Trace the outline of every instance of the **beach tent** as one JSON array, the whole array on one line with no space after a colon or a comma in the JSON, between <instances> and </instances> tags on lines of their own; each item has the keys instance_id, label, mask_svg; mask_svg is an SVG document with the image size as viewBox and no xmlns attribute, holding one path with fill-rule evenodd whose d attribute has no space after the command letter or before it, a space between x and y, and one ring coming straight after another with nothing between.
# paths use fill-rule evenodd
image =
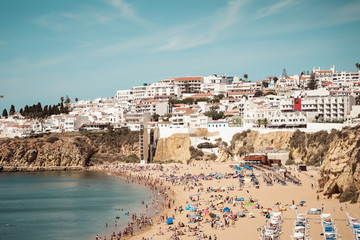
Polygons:
<instances>
[{"instance_id":1,"label":"beach tent","mask_svg":"<svg viewBox=\"0 0 360 240\"><path fill-rule=\"evenodd\" d=\"M168 225L173 224L173 218L169 218L168 217L167 222Z\"/></svg>"}]
</instances>

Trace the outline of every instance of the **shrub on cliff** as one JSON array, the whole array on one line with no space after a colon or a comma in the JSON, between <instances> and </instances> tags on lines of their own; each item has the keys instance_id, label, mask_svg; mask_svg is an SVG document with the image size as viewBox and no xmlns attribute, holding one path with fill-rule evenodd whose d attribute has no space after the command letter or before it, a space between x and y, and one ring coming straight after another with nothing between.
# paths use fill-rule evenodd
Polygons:
<instances>
[{"instance_id":1,"label":"shrub on cliff","mask_svg":"<svg viewBox=\"0 0 360 240\"><path fill-rule=\"evenodd\" d=\"M198 143L197 148L201 148L199 149L204 148L216 148L217 146L217 144L213 144L210 142L204 142L199 144Z\"/></svg>"},{"instance_id":2,"label":"shrub on cliff","mask_svg":"<svg viewBox=\"0 0 360 240\"><path fill-rule=\"evenodd\" d=\"M235 146L236 142L241 141L243 141L251 131L250 128L249 130L241 132L242 133L237 133L233 135L231 142L231 148L233 149Z\"/></svg>"},{"instance_id":3,"label":"shrub on cliff","mask_svg":"<svg viewBox=\"0 0 360 240\"><path fill-rule=\"evenodd\" d=\"M345 189L345 190L341 195L339 201L341 202L345 202L350 201L352 203L357 203L359 197L359 193L356 188L356 187L352 185Z\"/></svg>"},{"instance_id":4,"label":"shrub on cliff","mask_svg":"<svg viewBox=\"0 0 360 240\"><path fill-rule=\"evenodd\" d=\"M140 161L140 159L135 155L137 154L130 154L132 155L125 156L123 161L127 163L139 163Z\"/></svg>"},{"instance_id":5,"label":"shrub on cliff","mask_svg":"<svg viewBox=\"0 0 360 240\"><path fill-rule=\"evenodd\" d=\"M59 138L55 137L48 137L50 138L46 139L46 142L51 143L53 143L59 140Z\"/></svg>"},{"instance_id":6,"label":"shrub on cliff","mask_svg":"<svg viewBox=\"0 0 360 240\"><path fill-rule=\"evenodd\" d=\"M204 156L204 153L199 149L195 148L192 146L190 146L189 151L190 149L191 159L195 159L195 158Z\"/></svg>"}]
</instances>

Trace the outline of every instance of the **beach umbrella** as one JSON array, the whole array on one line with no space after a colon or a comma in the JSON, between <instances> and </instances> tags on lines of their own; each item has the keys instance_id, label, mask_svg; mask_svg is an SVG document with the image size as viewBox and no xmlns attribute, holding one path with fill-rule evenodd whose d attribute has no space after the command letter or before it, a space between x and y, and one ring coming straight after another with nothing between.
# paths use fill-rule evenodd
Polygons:
<instances>
[{"instance_id":1,"label":"beach umbrella","mask_svg":"<svg viewBox=\"0 0 360 240\"><path fill-rule=\"evenodd\" d=\"M223 210L223 212L230 212L230 209L227 207L226 206Z\"/></svg>"},{"instance_id":2,"label":"beach umbrella","mask_svg":"<svg viewBox=\"0 0 360 240\"><path fill-rule=\"evenodd\" d=\"M252 212L249 213L250 217L251 216L255 214Z\"/></svg>"},{"instance_id":3,"label":"beach umbrella","mask_svg":"<svg viewBox=\"0 0 360 240\"><path fill-rule=\"evenodd\" d=\"M188 210L190 210L191 206L190 208L190 205L187 205L185 209Z\"/></svg>"},{"instance_id":4,"label":"beach umbrella","mask_svg":"<svg viewBox=\"0 0 360 240\"><path fill-rule=\"evenodd\" d=\"M168 217L167 222L168 225L173 224L173 218L169 218Z\"/></svg>"},{"instance_id":5,"label":"beach umbrella","mask_svg":"<svg viewBox=\"0 0 360 240\"><path fill-rule=\"evenodd\" d=\"M253 203L252 202L248 202L244 205L248 206L248 207L253 205Z\"/></svg>"},{"instance_id":6,"label":"beach umbrella","mask_svg":"<svg viewBox=\"0 0 360 240\"><path fill-rule=\"evenodd\" d=\"M268 212L268 209L263 209L263 212Z\"/></svg>"},{"instance_id":7,"label":"beach umbrella","mask_svg":"<svg viewBox=\"0 0 360 240\"><path fill-rule=\"evenodd\" d=\"M205 210L204 208L203 213L209 213L209 212L206 208Z\"/></svg>"},{"instance_id":8,"label":"beach umbrella","mask_svg":"<svg viewBox=\"0 0 360 240\"><path fill-rule=\"evenodd\" d=\"M211 220L212 219L210 215L206 215L202 218L205 220Z\"/></svg>"},{"instance_id":9,"label":"beach umbrella","mask_svg":"<svg viewBox=\"0 0 360 240\"><path fill-rule=\"evenodd\" d=\"M306 201L302 201L299 203L303 203L302 204L306 203Z\"/></svg>"},{"instance_id":10,"label":"beach umbrella","mask_svg":"<svg viewBox=\"0 0 360 240\"><path fill-rule=\"evenodd\" d=\"M190 210L192 212L194 212L198 209L195 207L191 207Z\"/></svg>"},{"instance_id":11,"label":"beach umbrella","mask_svg":"<svg viewBox=\"0 0 360 240\"><path fill-rule=\"evenodd\" d=\"M220 200L216 203L218 204L222 204L223 202L223 200Z\"/></svg>"},{"instance_id":12,"label":"beach umbrella","mask_svg":"<svg viewBox=\"0 0 360 240\"><path fill-rule=\"evenodd\" d=\"M258 208L256 204L253 204L252 207L252 209L257 209Z\"/></svg>"},{"instance_id":13,"label":"beach umbrella","mask_svg":"<svg viewBox=\"0 0 360 240\"><path fill-rule=\"evenodd\" d=\"M290 208L291 210L295 210L297 208L296 205L294 205L290 206Z\"/></svg>"},{"instance_id":14,"label":"beach umbrella","mask_svg":"<svg viewBox=\"0 0 360 240\"><path fill-rule=\"evenodd\" d=\"M218 216L215 217L218 219L220 219L220 217Z\"/></svg>"}]
</instances>

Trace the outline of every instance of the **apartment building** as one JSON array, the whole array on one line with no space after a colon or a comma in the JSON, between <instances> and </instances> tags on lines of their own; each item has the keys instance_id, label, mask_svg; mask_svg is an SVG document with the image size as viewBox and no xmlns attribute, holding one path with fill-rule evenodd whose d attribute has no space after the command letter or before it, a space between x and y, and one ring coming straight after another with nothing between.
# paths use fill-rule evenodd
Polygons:
<instances>
[{"instance_id":1,"label":"apartment building","mask_svg":"<svg viewBox=\"0 0 360 240\"><path fill-rule=\"evenodd\" d=\"M174 86L179 87L181 94L186 93L199 93L201 90L201 85L203 82L203 77L181 77L179 78L173 78Z\"/></svg>"},{"instance_id":2,"label":"apartment building","mask_svg":"<svg viewBox=\"0 0 360 240\"><path fill-rule=\"evenodd\" d=\"M348 114L350 114L352 107L355 103L355 100L353 96L332 96L313 96L301 97L299 111L308 113L309 121L314 120L317 118L321 121L338 121L345 120ZM284 99L281 101L280 110L283 112L294 112L295 102L296 98L294 99Z\"/></svg>"}]
</instances>

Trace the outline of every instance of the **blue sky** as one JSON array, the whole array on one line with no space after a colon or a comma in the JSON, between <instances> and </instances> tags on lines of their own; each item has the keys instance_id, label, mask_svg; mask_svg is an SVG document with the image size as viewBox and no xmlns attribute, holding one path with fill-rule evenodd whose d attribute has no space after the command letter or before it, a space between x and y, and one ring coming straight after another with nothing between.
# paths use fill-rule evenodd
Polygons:
<instances>
[{"instance_id":1,"label":"blue sky","mask_svg":"<svg viewBox=\"0 0 360 240\"><path fill-rule=\"evenodd\" d=\"M150 83L170 77L209 75L215 73L241 76L245 73L249 74L249 79L255 81L263 79L267 76L279 76L286 67L288 74L297 74L304 70L311 70L314 65L327 69L334 64L338 70L355 71L355 63L360 61L360 13L360 1L304 0L185 0L179 1L151 0L63 0L59 1L37 0L0 0L0 93L6 96L0 100L0 110L14 104L17 110L25 105L40 102L44 105L58 103L60 97L69 95L71 99L93 99L97 97L112 97L117 90L130 88L143 83Z\"/></svg>"}]
</instances>

